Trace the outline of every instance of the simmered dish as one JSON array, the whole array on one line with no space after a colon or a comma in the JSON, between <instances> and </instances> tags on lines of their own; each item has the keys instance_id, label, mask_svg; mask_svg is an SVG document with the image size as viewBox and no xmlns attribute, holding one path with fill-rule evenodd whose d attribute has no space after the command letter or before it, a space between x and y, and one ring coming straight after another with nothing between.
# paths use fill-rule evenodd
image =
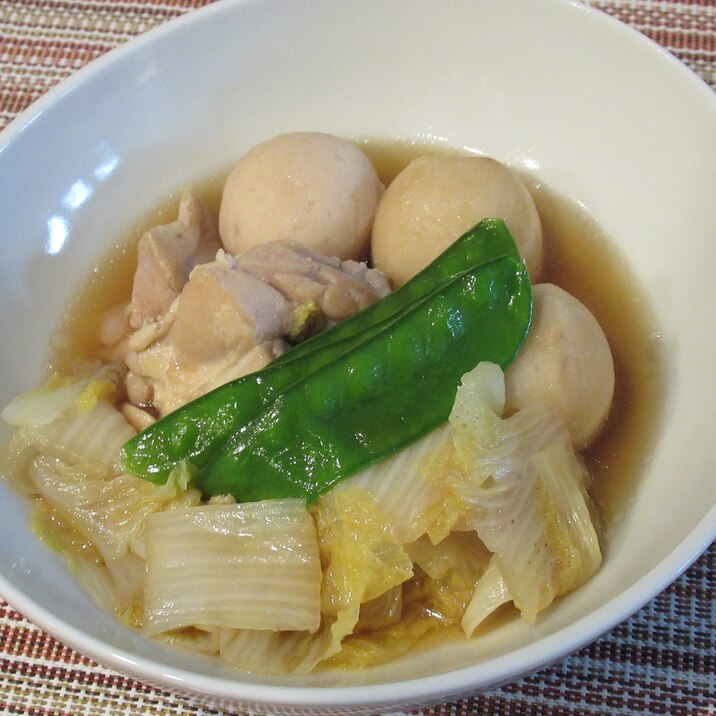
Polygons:
<instances>
[{"instance_id":1,"label":"simmered dish","mask_svg":"<svg viewBox=\"0 0 716 716\"><path fill-rule=\"evenodd\" d=\"M545 280L545 249L539 211L518 175L492 158L460 155L417 156L386 187L367 155L356 144L320 133L292 133L261 143L241 159L225 181L218 215L190 188L182 193L175 220L149 229L139 240L128 299L107 310L97 326L98 354L13 401L1 414L15 428L4 454L3 476L36 502L34 527L66 555L79 578L101 604L144 633L256 673L305 674L317 668L359 668L397 657L429 634L459 632L467 639L509 604L531 625L555 599L586 584L602 564L602 538L586 453L606 428L615 393L615 367L609 342L593 313L566 289Z\"/></svg>"}]
</instances>

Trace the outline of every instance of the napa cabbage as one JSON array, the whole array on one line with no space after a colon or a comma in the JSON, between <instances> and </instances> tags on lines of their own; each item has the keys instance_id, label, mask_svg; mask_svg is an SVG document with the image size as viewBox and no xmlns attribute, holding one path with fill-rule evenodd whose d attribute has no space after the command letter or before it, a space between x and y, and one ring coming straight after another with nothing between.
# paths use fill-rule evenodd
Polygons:
<instances>
[{"instance_id":1,"label":"napa cabbage","mask_svg":"<svg viewBox=\"0 0 716 716\"><path fill-rule=\"evenodd\" d=\"M478 581L473 593L461 619L461 626L468 637L472 635L477 627L491 614L501 606L512 601L512 596L499 569L496 557L493 555L486 569Z\"/></svg>"},{"instance_id":2,"label":"napa cabbage","mask_svg":"<svg viewBox=\"0 0 716 716\"><path fill-rule=\"evenodd\" d=\"M172 479L162 486L157 486L130 475L121 475L108 479L101 475L95 475L87 465L70 465L58 459L39 455L31 463L29 473L37 494L42 497L64 524L89 541L105 560L113 560L123 557L131 549L136 551L134 542L141 535L148 515L167 509L182 494L182 504L188 498L196 505L201 497L196 489L188 491Z\"/></svg>"},{"instance_id":3,"label":"napa cabbage","mask_svg":"<svg viewBox=\"0 0 716 716\"><path fill-rule=\"evenodd\" d=\"M346 639L359 629L361 616L368 622L382 610L382 618L392 623L390 609L402 605L402 594L398 596L401 585L413 576L413 563L395 533L389 516L366 490L354 486L333 491L325 495L310 508L315 523L323 572L321 587L321 628L313 634L307 631L273 632L254 629L222 630L220 653L223 660L246 671L279 674L307 674L319 664L341 666L332 658L340 658Z\"/></svg>"},{"instance_id":4,"label":"napa cabbage","mask_svg":"<svg viewBox=\"0 0 716 716\"><path fill-rule=\"evenodd\" d=\"M152 635L189 627L203 630L227 628L278 631L316 631L320 625L321 568L314 524L302 499L284 499L238 504L212 504L155 513L147 519L145 541L147 570L144 605L144 630Z\"/></svg>"},{"instance_id":5,"label":"napa cabbage","mask_svg":"<svg viewBox=\"0 0 716 716\"><path fill-rule=\"evenodd\" d=\"M94 408L98 400L111 398L117 391L117 379L110 368L103 368L92 376L81 378L62 377L55 375L51 376L41 387L27 391L14 398L0 414L7 424L19 427L32 427L46 425L61 418L86 412Z\"/></svg>"},{"instance_id":6,"label":"napa cabbage","mask_svg":"<svg viewBox=\"0 0 716 716\"><path fill-rule=\"evenodd\" d=\"M587 581L599 567L602 558L597 534L591 517L589 499L586 488L587 471L575 453L564 420L546 405L531 405L504 419L504 379L501 369L494 364L482 363L463 377L450 418L459 461L462 465L462 477L452 485L465 503L464 523L476 531L495 558L495 564L514 603L528 623L533 624L538 614L557 597L575 589ZM467 627L473 629L478 623L471 617ZM496 578L494 570L489 576Z\"/></svg>"}]
</instances>

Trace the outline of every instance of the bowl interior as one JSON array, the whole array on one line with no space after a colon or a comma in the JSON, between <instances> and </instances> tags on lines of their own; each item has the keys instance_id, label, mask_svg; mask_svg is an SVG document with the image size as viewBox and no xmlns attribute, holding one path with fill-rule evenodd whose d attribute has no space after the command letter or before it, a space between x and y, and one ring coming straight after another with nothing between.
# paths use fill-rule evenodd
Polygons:
<instances>
[{"instance_id":1,"label":"bowl interior","mask_svg":"<svg viewBox=\"0 0 716 716\"><path fill-rule=\"evenodd\" d=\"M650 465L624 518L612 528L605 565L589 585L564 600L532 629L515 622L461 646L417 653L391 664L357 673L320 675L296 682L245 676L144 640L92 605L55 557L30 533L24 503L0 485L4 517L0 524L0 589L6 598L47 629L100 661L156 682L260 704L402 704L438 698L498 683L579 647L624 618L664 587L713 539L716 495L712 426L716 419L716 396L710 360L716 353L714 333L708 329L716 298L710 269L716 260L713 196L716 184L716 99L707 87L663 51L615 21L575 3L553 0L435 3L421 0L340 4L325 0L297 3L264 0L219 3L155 31L98 61L38 102L4 133L0 151L0 329L5 337L0 372L0 404L38 381L49 338L69 297L97 258L141 217L179 187L225 167L255 143L284 131L317 130L349 137L414 138L480 150L526 172L583 206L613 239L636 274L656 314L666 357L665 409ZM320 692L298 687L321 684Z\"/></svg>"}]
</instances>

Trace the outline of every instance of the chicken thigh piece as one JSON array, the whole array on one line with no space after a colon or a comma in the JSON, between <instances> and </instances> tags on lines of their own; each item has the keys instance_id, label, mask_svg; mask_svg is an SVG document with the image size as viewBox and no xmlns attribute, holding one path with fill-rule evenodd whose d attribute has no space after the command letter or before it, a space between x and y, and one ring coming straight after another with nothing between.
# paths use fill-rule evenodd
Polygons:
<instances>
[{"instance_id":1,"label":"chicken thigh piece","mask_svg":"<svg viewBox=\"0 0 716 716\"><path fill-rule=\"evenodd\" d=\"M242 269L261 278L297 305L315 304L316 309L323 315L328 323L339 321L366 307L390 292L390 286L384 275L377 270L368 268L365 264L350 260L344 261L320 254L296 242L269 242L236 257L237 265Z\"/></svg>"},{"instance_id":2,"label":"chicken thigh piece","mask_svg":"<svg viewBox=\"0 0 716 716\"><path fill-rule=\"evenodd\" d=\"M311 329L346 318L390 292L387 279L378 272L352 261L345 262L320 255L301 245L276 243L262 245L235 258L220 250L214 261L195 267L178 297L159 321L145 323L130 339L126 361L134 380L145 380L152 393L152 407L161 416L218 386L261 368L289 348L289 342L307 335ZM316 319L308 326L307 316Z\"/></svg>"},{"instance_id":3,"label":"chicken thigh piece","mask_svg":"<svg viewBox=\"0 0 716 716\"><path fill-rule=\"evenodd\" d=\"M294 312L293 306L277 291L255 277L234 267L213 262L196 268L164 321L159 333L143 348L140 342L142 335L138 332L129 347L137 350L128 354L127 363L133 373L145 379L152 387L154 409L162 416L224 383L261 368L285 349L285 345L279 338L290 330Z\"/></svg>"},{"instance_id":4,"label":"chicken thigh piece","mask_svg":"<svg viewBox=\"0 0 716 716\"><path fill-rule=\"evenodd\" d=\"M155 227L146 232L141 238L138 245L138 263L134 278L130 312L130 324L135 329L141 328L145 320L157 320L165 314L184 286L194 266L213 260L220 245L217 222L213 214L204 208L195 194L190 190L185 190L180 201L177 220L169 224Z\"/></svg>"}]
</instances>

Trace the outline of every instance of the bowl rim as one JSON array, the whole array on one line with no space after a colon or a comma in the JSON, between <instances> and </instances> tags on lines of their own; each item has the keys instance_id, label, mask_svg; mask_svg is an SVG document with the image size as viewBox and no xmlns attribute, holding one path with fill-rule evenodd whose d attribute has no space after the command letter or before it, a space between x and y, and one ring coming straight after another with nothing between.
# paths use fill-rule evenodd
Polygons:
<instances>
[{"instance_id":1,"label":"bowl rim","mask_svg":"<svg viewBox=\"0 0 716 716\"><path fill-rule=\"evenodd\" d=\"M359 706L367 708L388 703L417 703L489 689L546 666L585 646L634 614L682 574L716 539L716 505L713 505L684 539L654 567L618 596L610 600L590 614L530 644L487 661L424 677L377 683L340 686L296 686L273 683L242 682L240 671L236 680L198 674L118 649L77 629L37 604L31 596L18 588L0 571L0 595L29 620L67 645L97 662L138 679L176 691L188 692L198 697L207 696L282 707L296 706L325 708ZM233 6L259 4L264 0L226 0L189 11L141 34L112 49L71 74L36 100L0 131L0 159L4 149L42 114L74 89L160 38L214 14L232 11ZM599 19L630 42L649 46L676 67L685 81L716 108L716 96L707 83L667 50L632 27L594 7L575 0L540 0L547 3L571 7Z\"/></svg>"}]
</instances>

